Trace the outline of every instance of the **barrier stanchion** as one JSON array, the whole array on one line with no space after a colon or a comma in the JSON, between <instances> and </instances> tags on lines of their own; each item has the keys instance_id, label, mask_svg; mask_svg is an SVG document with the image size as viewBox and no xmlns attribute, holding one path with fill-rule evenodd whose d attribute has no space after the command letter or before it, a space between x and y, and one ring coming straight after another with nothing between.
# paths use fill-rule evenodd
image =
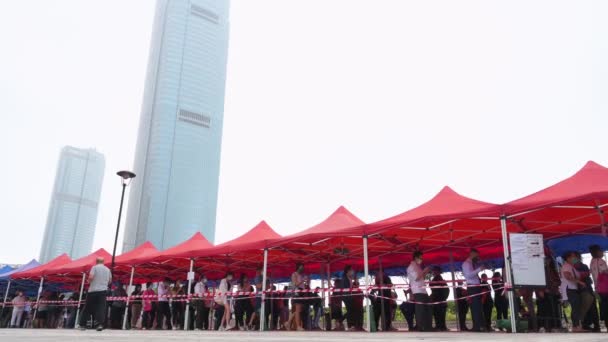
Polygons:
<instances>
[{"instance_id":1,"label":"barrier stanchion","mask_svg":"<svg viewBox=\"0 0 608 342\"><path fill-rule=\"evenodd\" d=\"M80 306L82 302L82 299L84 288L86 273L83 272L82 275L82 279L79 296L79 302L77 308L75 319L75 326L76 328L80 328L79 320L80 310Z\"/></svg>"},{"instance_id":2,"label":"barrier stanchion","mask_svg":"<svg viewBox=\"0 0 608 342\"><path fill-rule=\"evenodd\" d=\"M510 313L511 329L512 333L516 333L517 331L516 317L517 313L515 312L514 295L513 290L511 287L513 283L512 281L511 264L511 259L507 237L507 229L506 216L503 216L500 218L501 222L501 226L503 243L503 247L505 263L505 268L503 272L507 275L503 275L506 283L505 288L507 292L509 304Z\"/></svg>"},{"instance_id":3,"label":"barrier stanchion","mask_svg":"<svg viewBox=\"0 0 608 342\"><path fill-rule=\"evenodd\" d=\"M34 322L35 321L38 309L38 305L40 301L40 297L43 289L44 280L44 276L41 276L41 278L38 291L36 302L36 308L32 317L32 322Z\"/></svg>"},{"instance_id":4,"label":"barrier stanchion","mask_svg":"<svg viewBox=\"0 0 608 342\"><path fill-rule=\"evenodd\" d=\"M368 293L369 283L368 285L369 280L369 276L368 253L368 239L367 235L363 235L364 261L364 267L365 287L363 291L364 301L366 296L367 298ZM371 332L371 319L372 317L371 312L370 301L368 298L365 303L366 303L366 307L367 327L368 332Z\"/></svg>"},{"instance_id":5,"label":"barrier stanchion","mask_svg":"<svg viewBox=\"0 0 608 342\"><path fill-rule=\"evenodd\" d=\"M265 307L265 295L267 287L266 285L267 281L267 268L268 254L268 250L266 247L264 250L263 256L264 254L263 260L264 258L262 281L261 305L260 312L260 331L264 331L265 327L266 318Z\"/></svg>"},{"instance_id":6,"label":"barrier stanchion","mask_svg":"<svg viewBox=\"0 0 608 342\"><path fill-rule=\"evenodd\" d=\"M194 264L194 260L192 257L190 260L190 270L188 274L188 280L187 297L185 310L184 321L184 326L183 330L188 330L190 309L190 299L191 293L192 281L194 278L193 270Z\"/></svg>"},{"instance_id":7,"label":"barrier stanchion","mask_svg":"<svg viewBox=\"0 0 608 342\"><path fill-rule=\"evenodd\" d=\"M130 298L131 297L127 296L126 303L126 310L124 314L122 326L122 330L126 330L127 321L129 306ZM134 274L135 267L133 266L132 265L131 270L129 285L127 288L127 291L132 287Z\"/></svg>"}]
</instances>

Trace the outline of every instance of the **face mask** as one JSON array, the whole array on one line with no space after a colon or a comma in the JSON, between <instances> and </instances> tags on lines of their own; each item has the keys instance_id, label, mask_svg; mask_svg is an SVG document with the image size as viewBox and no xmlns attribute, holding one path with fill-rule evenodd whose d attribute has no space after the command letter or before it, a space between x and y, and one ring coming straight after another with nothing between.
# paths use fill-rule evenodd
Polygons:
<instances>
[{"instance_id":1,"label":"face mask","mask_svg":"<svg viewBox=\"0 0 608 342\"><path fill-rule=\"evenodd\" d=\"M474 257L473 256L472 261L477 262L479 259L479 257Z\"/></svg>"},{"instance_id":2,"label":"face mask","mask_svg":"<svg viewBox=\"0 0 608 342\"><path fill-rule=\"evenodd\" d=\"M579 263L580 261L579 259L575 257L576 258L572 258L572 263L575 264Z\"/></svg>"}]
</instances>

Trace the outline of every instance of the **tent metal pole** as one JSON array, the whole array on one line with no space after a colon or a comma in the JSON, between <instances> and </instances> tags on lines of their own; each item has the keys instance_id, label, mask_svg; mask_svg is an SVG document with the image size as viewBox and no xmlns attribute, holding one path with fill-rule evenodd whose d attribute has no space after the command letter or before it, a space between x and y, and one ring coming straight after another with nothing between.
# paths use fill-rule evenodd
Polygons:
<instances>
[{"instance_id":1,"label":"tent metal pole","mask_svg":"<svg viewBox=\"0 0 608 342\"><path fill-rule=\"evenodd\" d=\"M190 266L188 276L188 282L187 295L184 319L183 330L187 331L188 329L189 318L190 310L190 300L192 283L193 277L194 260L192 257L190 260Z\"/></svg>"},{"instance_id":2,"label":"tent metal pole","mask_svg":"<svg viewBox=\"0 0 608 342\"><path fill-rule=\"evenodd\" d=\"M366 326L368 332L371 332L371 319L372 317L371 312L371 308L369 299L366 299L368 294L369 281L368 248L368 239L367 235L363 236L364 260L364 267L365 287L363 293L365 302L367 323Z\"/></svg>"},{"instance_id":3,"label":"tent metal pole","mask_svg":"<svg viewBox=\"0 0 608 342\"><path fill-rule=\"evenodd\" d=\"M42 276L40 282L37 296L36 303L36 310L34 310L34 313L32 319L32 323L35 321L38 309L40 299L43 288L44 280L44 276Z\"/></svg>"},{"instance_id":4,"label":"tent metal pole","mask_svg":"<svg viewBox=\"0 0 608 342\"><path fill-rule=\"evenodd\" d=\"M384 295L383 288L385 284L384 283L384 276L382 264L382 259L380 256L378 259L379 265L379 269L380 285L381 289L379 291L379 295L382 297L383 293ZM386 321L387 318L385 314L385 305L389 305L390 304L385 304L386 299L385 298L380 298L381 310L381 315L383 331L384 331L384 327L386 327L387 326ZM376 331L378 331L380 327L376 326Z\"/></svg>"},{"instance_id":5,"label":"tent metal pole","mask_svg":"<svg viewBox=\"0 0 608 342\"><path fill-rule=\"evenodd\" d=\"M265 295L267 287L266 285L267 281L267 268L268 254L268 250L266 247L264 250L263 257L264 261L263 266L262 284L261 297L260 320L260 330L261 332L265 330L266 317L265 306Z\"/></svg>"},{"instance_id":6,"label":"tent metal pole","mask_svg":"<svg viewBox=\"0 0 608 342\"><path fill-rule=\"evenodd\" d=\"M331 304L332 306L331 299L331 283L330 266L330 262L328 262L326 266L327 281L328 285L327 296L327 304L330 309L329 312L329 325L326 324L326 326L329 326L331 332L332 328L332 322L333 320L332 315L332 311Z\"/></svg>"},{"instance_id":7,"label":"tent metal pole","mask_svg":"<svg viewBox=\"0 0 608 342\"><path fill-rule=\"evenodd\" d=\"M454 265L453 253L451 249L449 252L450 268L452 282L452 286L453 296L455 300L456 313L457 327L458 331L462 331L462 327L460 326L459 309L459 302L458 297L456 294L456 283Z\"/></svg>"},{"instance_id":8,"label":"tent metal pole","mask_svg":"<svg viewBox=\"0 0 608 342\"><path fill-rule=\"evenodd\" d=\"M122 330L126 330L127 320L128 313L130 300L130 296L127 293L126 306L126 310L124 314L122 326ZM131 271L129 285L127 288L128 291L132 286L133 284L134 272L135 268L136 267L132 266Z\"/></svg>"},{"instance_id":9,"label":"tent metal pole","mask_svg":"<svg viewBox=\"0 0 608 342\"><path fill-rule=\"evenodd\" d=\"M80 309L81 305L84 288L86 274L83 271L82 276L82 280L80 289L79 298L76 314L75 319L75 327L78 328L80 327L79 324Z\"/></svg>"},{"instance_id":10,"label":"tent metal pole","mask_svg":"<svg viewBox=\"0 0 608 342\"><path fill-rule=\"evenodd\" d=\"M503 245L504 259L505 267L503 273L507 274L502 276L505 281L504 287L507 292L509 304L512 333L517 333L516 318L515 306L514 297L512 276L511 265L511 256L510 254L507 236L507 227L506 216L501 216L501 225Z\"/></svg>"},{"instance_id":11,"label":"tent metal pole","mask_svg":"<svg viewBox=\"0 0 608 342\"><path fill-rule=\"evenodd\" d=\"M9 279L5 293L2 306L2 310L3 312L7 301L12 279Z\"/></svg>"}]
</instances>

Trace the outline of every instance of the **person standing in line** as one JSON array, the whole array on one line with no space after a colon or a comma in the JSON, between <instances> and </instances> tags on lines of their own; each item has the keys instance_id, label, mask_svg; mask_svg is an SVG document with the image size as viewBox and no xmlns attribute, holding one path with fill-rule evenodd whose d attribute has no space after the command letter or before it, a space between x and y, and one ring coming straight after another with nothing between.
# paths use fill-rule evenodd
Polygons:
<instances>
[{"instance_id":1,"label":"person standing in line","mask_svg":"<svg viewBox=\"0 0 608 342\"><path fill-rule=\"evenodd\" d=\"M471 310L473 322L473 327L472 331L477 332L481 332L485 326L483 316L482 299L480 295L482 291L480 283L479 273L485 270L485 266L478 266L479 258L479 252L475 249L471 249L469 256L462 265L462 269L466 282L468 295L471 296Z\"/></svg>"},{"instance_id":2,"label":"person standing in line","mask_svg":"<svg viewBox=\"0 0 608 342\"><path fill-rule=\"evenodd\" d=\"M254 303L254 310L247 325L250 330L255 329L254 325L255 319L260 317L261 313L262 301L262 292L267 289L267 284L263 284L263 276L262 274L263 270L263 266L258 266L256 270L255 276L253 280L253 284L255 287L256 293ZM265 311L265 315L267 318L270 313L267 311Z\"/></svg>"},{"instance_id":3,"label":"person standing in line","mask_svg":"<svg viewBox=\"0 0 608 342\"><path fill-rule=\"evenodd\" d=\"M466 317L469 311L469 303L466 297L468 295L466 290L463 286L462 282L458 282L455 286L456 286L455 291L455 298L457 302L458 318L460 331L470 331L466 324Z\"/></svg>"},{"instance_id":4,"label":"person standing in line","mask_svg":"<svg viewBox=\"0 0 608 342\"><path fill-rule=\"evenodd\" d=\"M563 264L561 272L566 285L566 290L568 302L570 303L571 309L572 332L582 332L581 321L584 318L581 314L581 309L582 303L579 288L583 288L587 285L581 280L579 280L579 275L574 266L580 261L577 259L575 252L568 252L564 257L565 263Z\"/></svg>"},{"instance_id":5,"label":"person standing in line","mask_svg":"<svg viewBox=\"0 0 608 342\"><path fill-rule=\"evenodd\" d=\"M126 311L126 301L124 299L127 295L126 291L123 284L119 281L116 285L116 288L112 292L112 297L119 297L123 299L114 301L111 302L110 311L110 329L118 330L122 328L123 315Z\"/></svg>"},{"instance_id":6,"label":"person standing in line","mask_svg":"<svg viewBox=\"0 0 608 342\"><path fill-rule=\"evenodd\" d=\"M508 319L508 302L505 296L503 286L504 288L503 280L500 272L494 272L492 278L492 289L494 293L494 304L497 314L497 321L499 320Z\"/></svg>"},{"instance_id":7,"label":"person standing in line","mask_svg":"<svg viewBox=\"0 0 608 342\"><path fill-rule=\"evenodd\" d=\"M590 265L590 269L596 291L600 298L599 313L600 319L604 321L606 327L608 328L608 265L603 258L603 251L599 245L593 245L589 248L592 258Z\"/></svg>"},{"instance_id":8,"label":"person standing in line","mask_svg":"<svg viewBox=\"0 0 608 342\"><path fill-rule=\"evenodd\" d=\"M222 331L228 330L229 325L231 320L231 312L230 303L228 297L228 293L231 292L232 288L231 282L233 278L233 272L227 272L225 277L221 280L218 289L218 291L214 299L217 304L223 307L223 314L219 326L219 330Z\"/></svg>"},{"instance_id":9,"label":"person standing in line","mask_svg":"<svg viewBox=\"0 0 608 342\"><path fill-rule=\"evenodd\" d=\"M136 329L138 321L141 315L142 309L142 303L141 298L131 298L130 303L130 311L131 315L130 326L131 329ZM141 285L137 284L131 294L131 297L140 296L142 295Z\"/></svg>"},{"instance_id":10,"label":"person standing in line","mask_svg":"<svg viewBox=\"0 0 608 342\"><path fill-rule=\"evenodd\" d=\"M291 276L291 288L297 292L292 299L292 304L295 310L294 317L295 322L297 331L304 331L302 314L303 308L305 301L297 298L302 296L303 292L302 291L306 288L308 281L307 277L303 274L304 272L304 265L301 263L296 263L296 270Z\"/></svg>"},{"instance_id":11,"label":"person standing in line","mask_svg":"<svg viewBox=\"0 0 608 342\"><path fill-rule=\"evenodd\" d=\"M22 319L23 314L25 309L25 305L26 299L22 291L17 291L16 295L11 302L13 307L11 320L10 325L11 328L15 328L20 327Z\"/></svg>"},{"instance_id":12,"label":"person standing in line","mask_svg":"<svg viewBox=\"0 0 608 342\"><path fill-rule=\"evenodd\" d=\"M147 281L146 286L146 290L143 292L142 297L143 316L142 321L142 330L148 330L152 329L155 318L155 312L152 297L156 297L156 293L152 287L152 283Z\"/></svg>"},{"instance_id":13,"label":"person standing in line","mask_svg":"<svg viewBox=\"0 0 608 342\"><path fill-rule=\"evenodd\" d=\"M352 290L355 274L352 265L346 265L344 269L340 287L342 290L341 294L344 305L346 309L346 313L345 316L349 331L355 331L355 314L353 304L354 303Z\"/></svg>"},{"instance_id":14,"label":"person standing in line","mask_svg":"<svg viewBox=\"0 0 608 342\"><path fill-rule=\"evenodd\" d=\"M372 290L372 299L375 324L379 330L381 326L382 331L387 332L392 330L392 324L391 305L393 302L392 293L393 295L391 278L380 271L375 278L376 289Z\"/></svg>"},{"instance_id":15,"label":"person standing in line","mask_svg":"<svg viewBox=\"0 0 608 342\"><path fill-rule=\"evenodd\" d=\"M207 280L205 275L201 274L199 281L195 284L194 293L196 297L194 303L196 310L196 321L195 330L208 330L209 318L209 309L205 302L205 298L207 291Z\"/></svg>"},{"instance_id":16,"label":"person standing in line","mask_svg":"<svg viewBox=\"0 0 608 342\"><path fill-rule=\"evenodd\" d=\"M484 318L485 327L487 331L492 331L492 313L494 305L491 294L492 292L492 288L489 284L487 275L485 273L481 275L481 285L487 285L482 288L482 303Z\"/></svg>"},{"instance_id":17,"label":"person standing in line","mask_svg":"<svg viewBox=\"0 0 608 342\"><path fill-rule=\"evenodd\" d=\"M105 326L106 315L107 309L106 298L112 279L112 275L110 269L104 265L104 259L100 257L96 259L96 265L92 267L88 277L89 285L84 311L80 319L79 325L82 330L86 330L86 323L89 317L93 316L97 331L102 331Z\"/></svg>"},{"instance_id":18,"label":"person standing in line","mask_svg":"<svg viewBox=\"0 0 608 342\"><path fill-rule=\"evenodd\" d=\"M413 259L407 269L407 274L409 282L413 295L414 295L416 323L418 331L428 332L432 330L432 310L429 304L430 300L426 287L425 280L426 275L431 271L429 267L422 269L421 265L423 261L423 254L419 251L413 252Z\"/></svg>"},{"instance_id":19,"label":"person standing in line","mask_svg":"<svg viewBox=\"0 0 608 342\"><path fill-rule=\"evenodd\" d=\"M432 280L431 297L431 302L435 303L432 308L435 322L435 329L438 331L449 331L446 324L447 304L447 300L449 296L449 289L446 281L442 277L441 273L441 269L439 266L435 266L432 268L433 276Z\"/></svg>"},{"instance_id":20,"label":"person standing in line","mask_svg":"<svg viewBox=\"0 0 608 342\"><path fill-rule=\"evenodd\" d=\"M171 280L169 278L165 278L163 282L159 282L157 288L158 302L157 307L157 311L156 315L157 323L156 330L163 330L163 319L165 319L167 327L167 330L172 330L172 322L171 309L169 303L169 298L167 297L170 293L170 284Z\"/></svg>"}]
</instances>

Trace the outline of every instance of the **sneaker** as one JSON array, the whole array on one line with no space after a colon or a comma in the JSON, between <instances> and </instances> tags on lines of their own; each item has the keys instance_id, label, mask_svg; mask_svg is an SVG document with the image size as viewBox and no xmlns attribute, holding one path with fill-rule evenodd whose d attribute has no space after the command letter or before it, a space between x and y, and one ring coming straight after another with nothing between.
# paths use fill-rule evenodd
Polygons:
<instances>
[{"instance_id":1,"label":"sneaker","mask_svg":"<svg viewBox=\"0 0 608 342\"><path fill-rule=\"evenodd\" d=\"M225 327L219 327L218 331L225 331L226 330Z\"/></svg>"},{"instance_id":2,"label":"sneaker","mask_svg":"<svg viewBox=\"0 0 608 342\"><path fill-rule=\"evenodd\" d=\"M96 327L96 331L100 332L100 331L104 330L103 326L99 325Z\"/></svg>"}]
</instances>

